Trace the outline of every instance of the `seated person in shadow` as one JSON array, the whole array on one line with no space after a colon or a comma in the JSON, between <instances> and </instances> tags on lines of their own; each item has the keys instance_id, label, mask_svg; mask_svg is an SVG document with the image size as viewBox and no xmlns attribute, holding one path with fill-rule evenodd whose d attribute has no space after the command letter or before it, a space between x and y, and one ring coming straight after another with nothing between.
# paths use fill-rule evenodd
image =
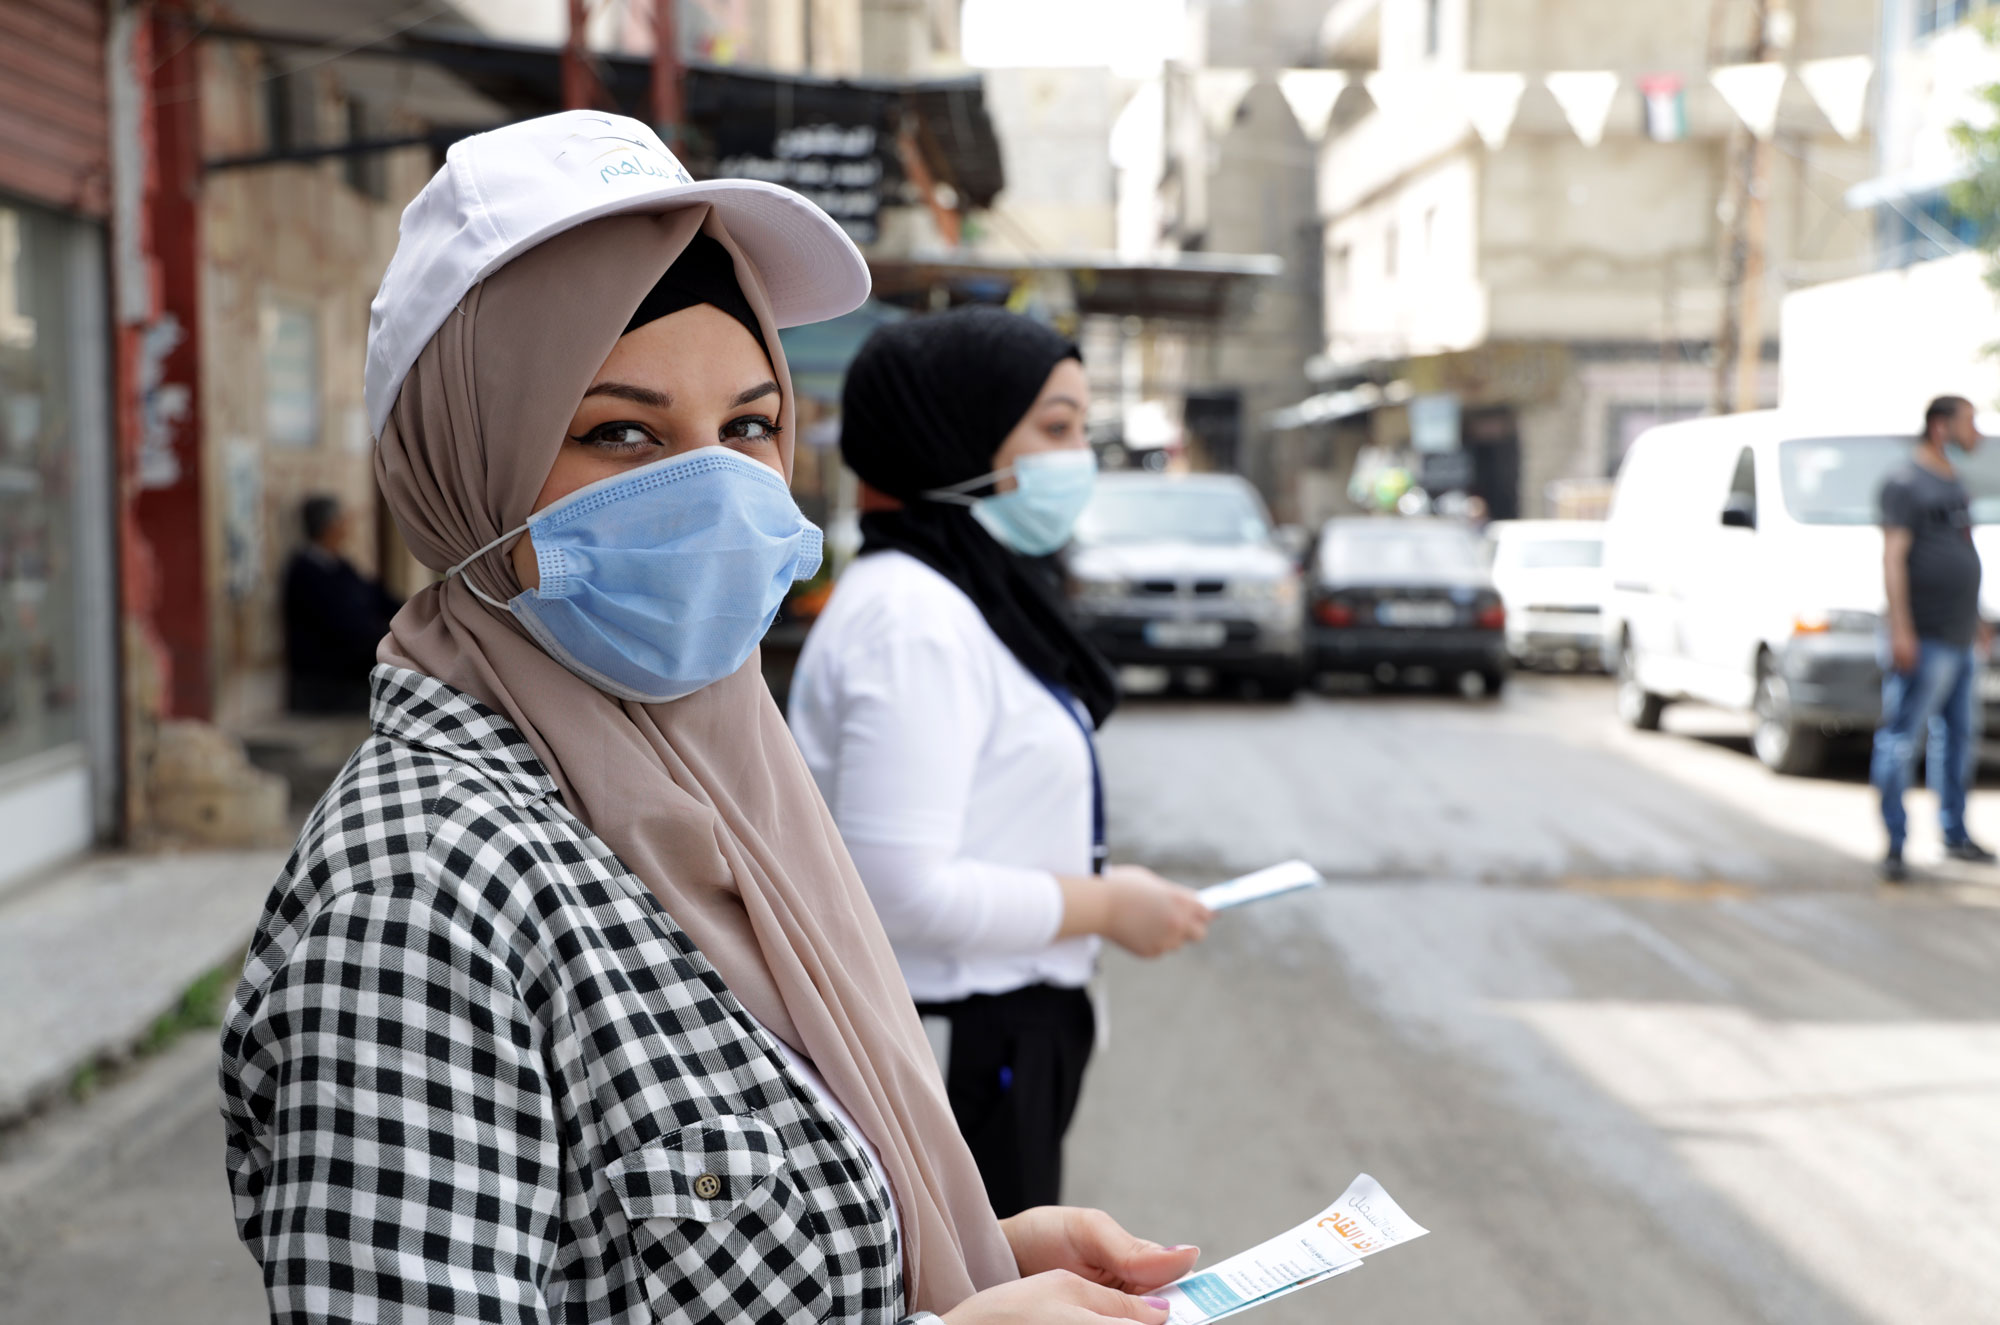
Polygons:
<instances>
[{"instance_id":1,"label":"seated person in shadow","mask_svg":"<svg viewBox=\"0 0 2000 1325\"><path fill-rule=\"evenodd\" d=\"M368 705L368 678L375 661L376 648L400 604L376 583L367 579L342 555L352 523L336 497L315 494L302 503L302 519L306 540L287 565L283 589L283 607L287 680L287 707L296 714L366 713Z\"/></svg>"}]
</instances>

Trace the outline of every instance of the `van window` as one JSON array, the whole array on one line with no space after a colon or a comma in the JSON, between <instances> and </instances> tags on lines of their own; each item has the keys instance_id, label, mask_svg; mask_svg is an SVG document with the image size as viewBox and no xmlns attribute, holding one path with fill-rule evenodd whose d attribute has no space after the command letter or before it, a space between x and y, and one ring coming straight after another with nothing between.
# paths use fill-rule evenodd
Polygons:
<instances>
[{"instance_id":1,"label":"van window","mask_svg":"<svg viewBox=\"0 0 2000 1325\"><path fill-rule=\"evenodd\" d=\"M1886 474L1908 459L1913 443L1911 438L1882 435L1792 439L1779 446L1779 469L1785 507L1800 523L1826 525L1872 525L1879 522L1878 492ZM1984 446L1974 455L1960 458L1956 464L1971 497L1971 515L1976 524L2000 523L2000 447Z\"/></svg>"},{"instance_id":2,"label":"van window","mask_svg":"<svg viewBox=\"0 0 2000 1325\"><path fill-rule=\"evenodd\" d=\"M1757 509L1757 501L1754 452L1746 447L1740 453L1732 479L1727 502L1728 506L1747 509L1754 520Z\"/></svg>"},{"instance_id":3,"label":"van window","mask_svg":"<svg viewBox=\"0 0 2000 1325\"><path fill-rule=\"evenodd\" d=\"M1599 537L1583 538L1543 538L1510 540L1511 562L1525 569L1596 569L1602 566L1603 542Z\"/></svg>"}]
</instances>

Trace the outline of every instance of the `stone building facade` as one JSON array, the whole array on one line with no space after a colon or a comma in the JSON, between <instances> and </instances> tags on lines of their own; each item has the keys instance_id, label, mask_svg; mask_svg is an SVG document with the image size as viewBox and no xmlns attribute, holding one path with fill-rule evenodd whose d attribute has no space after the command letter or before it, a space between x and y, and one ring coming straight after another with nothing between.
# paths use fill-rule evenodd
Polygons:
<instances>
[{"instance_id":1,"label":"stone building facade","mask_svg":"<svg viewBox=\"0 0 2000 1325\"><path fill-rule=\"evenodd\" d=\"M1731 180L1744 132L1707 79L1711 68L1748 59L1754 10L1748 0L1711 6L1611 5L1575 0L1338 0L1322 28L1322 58L1353 73L1320 156L1320 210L1325 223L1325 356L1316 367L1326 385L1399 384L1398 394L1455 395L1480 492L1496 515L1555 514L1565 481L1605 480L1646 425L1705 412L1714 396L1713 350L1724 311ZM1870 227L1841 203L1843 184L1869 173L1870 144L1842 140L1794 79L1781 102L1768 196L1768 271L1759 354L1762 400L1775 403L1777 306L1783 289L1866 263ZM1873 49L1874 0L1819 0L1793 7L1792 60L1866 53ZM1453 78L1468 71L1523 74L1526 87L1505 142L1488 147L1462 107ZM1549 73L1589 70L1618 76L1601 141L1588 145L1542 80ZM1389 449L1410 437L1407 408L1390 405L1325 426ZM1649 134L1640 84L1652 78L1673 91L1681 122ZM1362 85L1380 72L1381 104Z\"/></svg>"}]
</instances>

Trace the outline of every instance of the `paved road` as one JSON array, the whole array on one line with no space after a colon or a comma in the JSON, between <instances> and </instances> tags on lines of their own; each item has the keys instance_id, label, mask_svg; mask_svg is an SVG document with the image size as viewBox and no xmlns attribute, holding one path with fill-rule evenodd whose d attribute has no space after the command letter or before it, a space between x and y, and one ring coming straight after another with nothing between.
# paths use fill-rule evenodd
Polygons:
<instances>
[{"instance_id":1,"label":"paved road","mask_svg":"<svg viewBox=\"0 0 2000 1325\"><path fill-rule=\"evenodd\" d=\"M1379 1177L1435 1235L1258 1314L1259 1325L1345 1320L1620 1325L2000 1321L2000 882L1961 872L1893 893L1869 878L1879 836L1857 768L1823 781L1770 779L1745 753L1741 724L1695 711L1670 714L1670 734L1641 737L1616 728L1602 682L1524 678L1499 705L1407 697L1309 698L1289 707L1195 703L1131 705L1106 733L1105 756L1117 853L1201 883L1294 854L1315 860L1336 884L1222 918L1204 947L1155 964L1109 959L1110 1044L1094 1069L1071 1147L1071 1199L1105 1205L1142 1232L1228 1254L1309 1215L1363 1169ZM153 1096L70 1119L69 1169L49 1159L61 1138L21 1137L0 1161L0 1315L50 1325L229 1325L261 1319L251 1267L232 1238L198 1046L151 1078ZM126 1142L79 1181L32 1177L79 1170L76 1143L93 1129ZM2000 793L1980 791L1974 827L2000 842Z\"/></svg>"},{"instance_id":2,"label":"paved road","mask_svg":"<svg viewBox=\"0 0 2000 1325\"><path fill-rule=\"evenodd\" d=\"M1112 1031L1071 1139L1072 1200L1104 1205L1152 1235L1226 1254L1303 1219L1363 1169L1380 1179L1435 1236L1260 1313L1261 1325L1341 1320L1672 1323L2000 1322L2000 886L1966 874L1891 893L1869 879L1879 834L1859 771L1815 782L1772 779L1747 756L1740 723L1698 711L1673 715L1673 734L1640 737L1614 726L1604 684L1525 678L1500 706L1404 697L1317 698L1287 709L1219 705L1130 708L1106 735L1115 852L1202 881L1300 853L1335 877L1335 886L1221 918L1204 948L1157 963L1107 962ZM1997 840L1993 792L1975 818Z\"/></svg>"}]
</instances>

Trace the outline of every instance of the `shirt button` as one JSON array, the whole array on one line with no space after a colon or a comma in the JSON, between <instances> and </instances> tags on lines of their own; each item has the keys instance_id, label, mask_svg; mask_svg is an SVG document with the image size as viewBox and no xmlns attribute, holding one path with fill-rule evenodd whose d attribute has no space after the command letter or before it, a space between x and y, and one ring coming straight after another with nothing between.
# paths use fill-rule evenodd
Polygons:
<instances>
[{"instance_id":1,"label":"shirt button","mask_svg":"<svg viewBox=\"0 0 2000 1325\"><path fill-rule=\"evenodd\" d=\"M715 1174L705 1173L700 1175L694 1180L693 1187L694 1194L700 1199L709 1200L718 1196L722 1189L722 1182Z\"/></svg>"}]
</instances>

